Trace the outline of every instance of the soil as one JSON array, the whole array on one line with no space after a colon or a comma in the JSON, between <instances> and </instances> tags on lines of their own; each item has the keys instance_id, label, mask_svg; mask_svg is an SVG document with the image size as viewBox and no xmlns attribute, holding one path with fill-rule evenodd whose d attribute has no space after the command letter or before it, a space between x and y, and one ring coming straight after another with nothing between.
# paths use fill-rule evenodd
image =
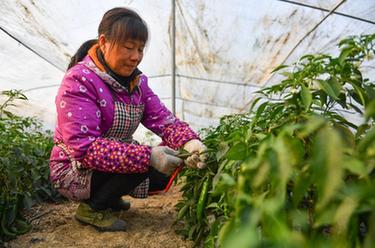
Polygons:
<instances>
[{"instance_id":1,"label":"soil","mask_svg":"<svg viewBox=\"0 0 375 248\"><path fill-rule=\"evenodd\" d=\"M92 248L101 247L131 247L154 248L162 247L185 248L192 247L194 242L183 240L175 231L176 227L174 223L176 212L174 207L181 196L177 186L173 186L167 193L151 196L146 199L135 199L127 196L123 198L131 202L131 208L127 211L118 212L118 216L126 221L129 226L128 231L124 232L99 232L91 226L81 224L74 219L74 214L78 204L74 202L68 201L60 203L47 203L33 207L26 215L31 222L33 227L31 231L9 242L6 247L14 248L25 247L29 248L70 247L88 247Z\"/></svg>"}]
</instances>

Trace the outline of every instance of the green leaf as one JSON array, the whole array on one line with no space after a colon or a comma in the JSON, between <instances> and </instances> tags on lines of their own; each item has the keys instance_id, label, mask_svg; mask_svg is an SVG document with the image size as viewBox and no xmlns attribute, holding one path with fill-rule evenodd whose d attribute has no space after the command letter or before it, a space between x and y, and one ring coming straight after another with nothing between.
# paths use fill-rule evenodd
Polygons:
<instances>
[{"instance_id":1,"label":"green leaf","mask_svg":"<svg viewBox=\"0 0 375 248\"><path fill-rule=\"evenodd\" d=\"M316 92L318 93L321 107L323 107L327 102L327 95L323 90L320 90Z\"/></svg>"},{"instance_id":2,"label":"green leaf","mask_svg":"<svg viewBox=\"0 0 375 248\"><path fill-rule=\"evenodd\" d=\"M305 60L311 60L315 58L315 55L307 54L308 55L303 55L300 59L300 61Z\"/></svg>"},{"instance_id":3,"label":"green leaf","mask_svg":"<svg viewBox=\"0 0 375 248\"><path fill-rule=\"evenodd\" d=\"M312 101L312 95L309 89L303 84L301 84L301 99L305 109L305 111L308 111L311 105Z\"/></svg>"},{"instance_id":4,"label":"green leaf","mask_svg":"<svg viewBox=\"0 0 375 248\"><path fill-rule=\"evenodd\" d=\"M328 115L331 120L332 121L339 122L339 123L347 125L349 127L354 128L352 129L357 129L357 126L354 124L350 122L345 118L339 114L338 114L335 112L327 112L326 114Z\"/></svg>"},{"instance_id":5,"label":"green leaf","mask_svg":"<svg viewBox=\"0 0 375 248\"><path fill-rule=\"evenodd\" d=\"M342 49L338 59L340 64L343 65L343 64L352 51L351 48L347 47L347 48Z\"/></svg>"},{"instance_id":6,"label":"green leaf","mask_svg":"<svg viewBox=\"0 0 375 248\"><path fill-rule=\"evenodd\" d=\"M265 102L263 103L257 108L256 112L256 116L254 117L254 121L256 121L262 114L265 108L268 106L269 102Z\"/></svg>"},{"instance_id":7,"label":"green leaf","mask_svg":"<svg viewBox=\"0 0 375 248\"><path fill-rule=\"evenodd\" d=\"M310 116L304 126L301 129L301 130L298 135L302 138L306 137L308 136L322 127L325 123L326 122L324 118L317 116Z\"/></svg>"},{"instance_id":8,"label":"green leaf","mask_svg":"<svg viewBox=\"0 0 375 248\"><path fill-rule=\"evenodd\" d=\"M176 219L177 220L179 220L185 217L185 215L187 212L189 206L188 205L184 205L178 212Z\"/></svg>"},{"instance_id":9,"label":"green leaf","mask_svg":"<svg viewBox=\"0 0 375 248\"><path fill-rule=\"evenodd\" d=\"M354 135L349 128L339 123L334 123L334 127L336 131L337 130L345 144L345 145L351 149L353 149L355 146L355 137Z\"/></svg>"},{"instance_id":10,"label":"green leaf","mask_svg":"<svg viewBox=\"0 0 375 248\"><path fill-rule=\"evenodd\" d=\"M216 160L218 161L225 156L225 155L228 151L229 149L228 143L226 142L220 142L219 147L218 145L218 149L216 153Z\"/></svg>"},{"instance_id":11,"label":"green leaf","mask_svg":"<svg viewBox=\"0 0 375 248\"><path fill-rule=\"evenodd\" d=\"M310 167L306 166L298 173L295 183L295 184L293 188L293 198L292 198L294 206L297 207L300 202L305 194L307 193L307 191L312 183L312 178L310 174L308 168Z\"/></svg>"},{"instance_id":12,"label":"green leaf","mask_svg":"<svg viewBox=\"0 0 375 248\"><path fill-rule=\"evenodd\" d=\"M353 197L350 196L346 197L338 207L335 214L334 218L335 226L335 230L339 233L343 233L347 231L348 227L348 223L354 211L358 204L358 200Z\"/></svg>"},{"instance_id":13,"label":"green leaf","mask_svg":"<svg viewBox=\"0 0 375 248\"><path fill-rule=\"evenodd\" d=\"M250 106L249 109L249 113L251 113L258 102L259 101L263 98L259 97L254 100L253 101Z\"/></svg>"},{"instance_id":14,"label":"green leaf","mask_svg":"<svg viewBox=\"0 0 375 248\"><path fill-rule=\"evenodd\" d=\"M282 187L287 183L292 171L292 167L300 163L304 155L303 149L302 145L299 140L293 138L287 135L281 134L276 140L274 147L277 153L279 168L279 174Z\"/></svg>"},{"instance_id":15,"label":"green leaf","mask_svg":"<svg viewBox=\"0 0 375 248\"><path fill-rule=\"evenodd\" d=\"M328 80L317 80L317 81L321 87L322 90L335 100L339 100L340 91L342 87L337 81L335 78L331 78Z\"/></svg>"},{"instance_id":16,"label":"green leaf","mask_svg":"<svg viewBox=\"0 0 375 248\"><path fill-rule=\"evenodd\" d=\"M313 226L315 228L325 225L331 225L334 221L334 217L337 209L338 208L334 205L327 208L325 208L324 211L319 211L316 213L315 220Z\"/></svg>"},{"instance_id":17,"label":"green leaf","mask_svg":"<svg viewBox=\"0 0 375 248\"><path fill-rule=\"evenodd\" d=\"M319 197L317 207L319 211L335 196L337 190L342 182L342 164L343 152L342 141L338 133L333 128L326 127L317 134L313 147L311 165L311 169L314 176L314 183L316 184Z\"/></svg>"},{"instance_id":18,"label":"green leaf","mask_svg":"<svg viewBox=\"0 0 375 248\"><path fill-rule=\"evenodd\" d=\"M366 133L371 127L369 124L365 123L366 124L363 124L359 126L358 127L356 131L357 131L355 135L356 139L357 139Z\"/></svg>"},{"instance_id":19,"label":"green leaf","mask_svg":"<svg viewBox=\"0 0 375 248\"><path fill-rule=\"evenodd\" d=\"M282 105L278 105L280 106L275 106L272 111L269 116L269 118L273 120L277 118L276 117L280 116L281 115L284 108L284 106ZM258 135L263 135L262 133L260 134L256 134L256 135L260 136Z\"/></svg>"},{"instance_id":20,"label":"green leaf","mask_svg":"<svg viewBox=\"0 0 375 248\"><path fill-rule=\"evenodd\" d=\"M288 67L288 65L280 65L278 66L271 71L271 73L273 73L280 70Z\"/></svg>"},{"instance_id":21,"label":"green leaf","mask_svg":"<svg viewBox=\"0 0 375 248\"><path fill-rule=\"evenodd\" d=\"M365 93L363 89L354 84L352 84L353 87L356 93L357 93L361 100L361 104L364 106L366 106L366 102Z\"/></svg>"},{"instance_id":22,"label":"green leaf","mask_svg":"<svg viewBox=\"0 0 375 248\"><path fill-rule=\"evenodd\" d=\"M372 248L375 243L375 213L374 210L371 214L368 223L369 221L369 225L370 229L369 232L366 236L364 244L364 248Z\"/></svg>"},{"instance_id":23,"label":"green leaf","mask_svg":"<svg viewBox=\"0 0 375 248\"><path fill-rule=\"evenodd\" d=\"M221 178L220 180L222 184L230 186L234 186L236 183L236 182L233 177L226 173L222 173L224 174L221 174Z\"/></svg>"},{"instance_id":24,"label":"green leaf","mask_svg":"<svg viewBox=\"0 0 375 248\"><path fill-rule=\"evenodd\" d=\"M221 239L223 246L221 247L226 248L234 248L232 247L240 248L257 247L258 240L257 235L256 229L255 229L249 225L246 225L239 230L237 231L232 229L232 233L231 231L224 241L221 237Z\"/></svg>"},{"instance_id":25,"label":"green leaf","mask_svg":"<svg viewBox=\"0 0 375 248\"><path fill-rule=\"evenodd\" d=\"M362 178L367 178L368 176L368 172L366 167L363 162L353 157L349 156L345 156L344 160L343 161L343 167L353 174L357 175Z\"/></svg>"},{"instance_id":26,"label":"green leaf","mask_svg":"<svg viewBox=\"0 0 375 248\"><path fill-rule=\"evenodd\" d=\"M213 209L219 208L219 204L217 202L213 202L209 204L209 206L208 204L206 208L208 209L209 208L215 208Z\"/></svg>"},{"instance_id":27,"label":"green leaf","mask_svg":"<svg viewBox=\"0 0 375 248\"><path fill-rule=\"evenodd\" d=\"M372 145L375 144L375 127L372 127L367 133L364 137L364 138L359 141L357 148L358 152L363 153Z\"/></svg>"},{"instance_id":28,"label":"green leaf","mask_svg":"<svg viewBox=\"0 0 375 248\"><path fill-rule=\"evenodd\" d=\"M247 154L247 146L246 144L241 142L235 145L230 148L226 155L226 158L230 160L243 160L246 158Z\"/></svg>"},{"instance_id":29,"label":"green leaf","mask_svg":"<svg viewBox=\"0 0 375 248\"><path fill-rule=\"evenodd\" d=\"M262 161L259 165L259 166L255 175L253 178L252 183L252 185L255 189L256 188L262 185L268 178L269 173L270 169L270 163L269 165L268 161Z\"/></svg>"},{"instance_id":30,"label":"green leaf","mask_svg":"<svg viewBox=\"0 0 375 248\"><path fill-rule=\"evenodd\" d=\"M370 118L374 118L372 119L375 120L375 100L372 101L366 106L365 111L365 116L367 119L368 121Z\"/></svg>"},{"instance_id":31,"label":"green leaf","mask_svg":"<svg viewBox=\"0 0 375 248\"><path fill-rule=\"evenodd\" d=\"M370 83L366 85L364 85L364 89L369 100L370 99L375 99L375 86L373 81L372 83Z\"/></svg>"},{"instance_id":32,"label":"green leaf","mask_svg":"<svg viewBox=\"0 0 375 248\"><path fill-rule=\"evenodd\" d=\"M347 109L348 109L348 106L346 97L345 93L341 93L339 96L339 100L338 98L337 103L341 105L342 108Z\"/></svg>"}]
</instances>

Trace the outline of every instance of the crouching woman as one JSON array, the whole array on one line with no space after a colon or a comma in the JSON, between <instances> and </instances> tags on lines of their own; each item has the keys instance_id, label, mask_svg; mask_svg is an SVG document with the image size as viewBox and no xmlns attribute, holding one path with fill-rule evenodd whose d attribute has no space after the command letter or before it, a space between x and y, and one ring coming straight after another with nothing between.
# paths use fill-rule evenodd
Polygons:
<instances>
[{"instance_id":1,"label":"crouching woman","mask_svg":"<svg viewBox=\"0 0 375 248\"><path fill-rule=\"evenodd\" d=\"M196 154L206 149L199 139L197 134L184 122L175 117L161 102L158 97L148 86L148 78L137 68L143 57L143 51L148 39L148 29L142 18L135 12L126 8L114 8L105 13L98 28L98 39L85 42L73 57L56 96L57 122L54 137L55 145L52 150L50 160L50 176L53 184L63 196L80 202L75 214L77 220L92 225L102 231L126 231L126 222L114 215L112 211L127 210L131 204L121 199L125 195L143 198L148 197L148 192L163 189L166 185L172 172L183 163L176 150L182 147L193 155L186 159L185 163L191 167L200 168L204 167L204 157ZM154 147L138 144L132 136L140 123L163 139L163 145Z\"/></svg>"}]
</instances>

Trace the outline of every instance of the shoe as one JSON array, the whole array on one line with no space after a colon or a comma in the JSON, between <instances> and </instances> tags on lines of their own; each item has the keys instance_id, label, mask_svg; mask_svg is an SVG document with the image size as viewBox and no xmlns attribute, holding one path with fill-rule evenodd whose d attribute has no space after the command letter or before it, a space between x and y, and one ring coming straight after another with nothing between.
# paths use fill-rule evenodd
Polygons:
<instances>
[{"instance_id":1,"label":"shoe","mask_svg":"<svg viewBox=\"0 0 375 248\"><path fill-rule=\"evenodd\" d=\"M128 201L126 201L121 198L118 199L114 202L112 203L111 208L114 211L125 211L130 209L131 205L132 204Z\"/></svg>"},{"instance_id":2,"label":"shoe","mask_svg":"<svg viewBox=\"0 0 375 248\"><path fill-rule=\"evenodd\" d=\"M79 221L85 224L89 224L93 226L100 231L113 231L111 232L120 231L126 231L127 225L125 221L118 218L113 215L112 211L108 209L104 210L95 210L90 207L87 203L81 202L78 207L75 214L75 218Z\"/></svg>"}]
</instances>

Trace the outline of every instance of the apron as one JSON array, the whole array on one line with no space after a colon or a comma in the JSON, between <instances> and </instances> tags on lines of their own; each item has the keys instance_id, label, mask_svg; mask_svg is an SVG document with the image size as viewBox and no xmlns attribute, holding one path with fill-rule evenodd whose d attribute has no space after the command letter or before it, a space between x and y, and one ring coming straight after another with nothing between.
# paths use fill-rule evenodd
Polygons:
<instances>
[{"instance_id":1,"label":"apron","mask_svg":"<svg viewBox=\"0 0 375 248\"><path fill-rule=\"evenodd\" d=\"M114 114L113 123L109 130L105 133L104 137L121 142L126 143L138 144L138 142L133 139L133 135L139 125L143 115L144 109L144 104L135 105L131 103L127 104L120 101L111 88L111 90L114 102ZM64 143L57 144L67 155L71 163L67 173L63 180L59 182L58 191L64 196L73 200L82 200L90 198L90 193L92 170L83 168L80 162L72 159L69 150ZM148 196L149 182L148 178L136 187L130 195L136 198L145 198Z\"/></svg>"}]
</instances>

